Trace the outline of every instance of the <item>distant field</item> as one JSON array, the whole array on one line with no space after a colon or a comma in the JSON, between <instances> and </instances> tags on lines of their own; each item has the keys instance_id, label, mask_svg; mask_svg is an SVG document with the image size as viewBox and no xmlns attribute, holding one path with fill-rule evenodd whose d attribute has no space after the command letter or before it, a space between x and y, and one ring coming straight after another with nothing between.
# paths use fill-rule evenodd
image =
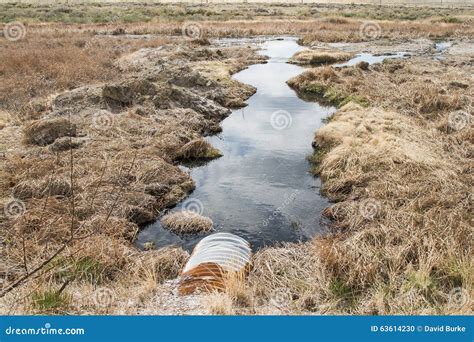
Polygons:
<instances>
[{"instance_id":1,"label":"distant field","mask_svg":"<svg viewBox=\"0 0 474 342\"><path fill-rule=\"evenodd\" d=\"M92 0L88 3L72 0L63 3L48 1L31 1L31 3L4 3L0 0L0 22L21 21L26 24L43 23L87 24L116 23L139 23L192 20L199 21L211 20L215 21L238 20L250 20L287 19L310 20L327 17L341 17L359 19L394 20L422 20L430 18L445 23L463 23L465 17L473 14L473 7L453 6L449 7L409 6L379 6L364 4L348 4L334 3L330 4L298 3L244 3L237 1L230 3L168 3L164 4L156 1L139 2L135 1L126 3L109 1L101 3ZM471 4L474 0L463 0Z\"/></svg>"},{"instance_id":2,"label":"distant field","mask_svg":"<svg viewBox=\"0 0 474 342\"><path fill-rule=\"evenodd\" d=\"M474 0L288 0L284 1L278 0L128 0L127 3L139 3L143 4L154 3L196 3L200 4L213 3L263 3L286 4L308 3L315 4L360 4L383 5L402 5L447 6L459 5L464 6L474 6ZM11 3L46 4L57 4L64 3L70 4L93 3L122 3L125 1L107 0L61 0L57 1L53 0L21 0L17 1L7 0L0 0L0 3Z\"/></svg>"}]
</instances>

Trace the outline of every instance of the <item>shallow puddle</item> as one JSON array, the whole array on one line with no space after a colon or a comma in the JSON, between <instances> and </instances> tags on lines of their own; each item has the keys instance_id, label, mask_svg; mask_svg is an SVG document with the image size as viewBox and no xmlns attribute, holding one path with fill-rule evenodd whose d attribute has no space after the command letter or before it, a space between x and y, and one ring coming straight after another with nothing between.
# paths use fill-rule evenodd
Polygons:
<instances>
[{"instance_id":1,"label":"shallow puddle","mask_svg":"<svg viewBox=\"0 0 474 342\"><path fill-rule=\"evenodd\" d=\"M334 64L333 67L348 67L353 66L360 62L366 62L370 64L382 63L385 59L394 59L405 58L409 56L409 54L402 52L398 52L393 54L387 54L375 55L368 53L364 53L358 54L354 57L348 61L343 63L338 64Z\"/></svg>"},{"instance_id":2,"label":"shallow puddle","mask_svg":"<svg viewBox=\"0 0 474 342\"><path fill-rule=\"evenodd\" d=\"M326 107L301 100L285 82L304 71L302 67L285 63L294 53L304 49L296 43L296 39L285 38L284 40L271 40L261 43L262 54L269 56L268 64L256 64L234 75L235 79L257 87L257 92L247 101L249 106L235 111L222 122L223 133L207 139L223 152L223 156L204 165L190 168L190 173L196 184L196 190L184 201L172 210L192 209L213 220L215 231L233 233L247 239L255 249L281 242L293 242L307 240L324 230L320 212L328 205L327 200L319 195L320 181L309 174L310 166L306 158L312 151L311 143L315 131L323 124L322 120L336 110L332 107ZM171 244L178 244L190 250L204 235L180 237L162 228L158 221L146 227L140 232L137 243L140 248L147 242L153 242L156 248Z\"/></svg>"}]
</instances>

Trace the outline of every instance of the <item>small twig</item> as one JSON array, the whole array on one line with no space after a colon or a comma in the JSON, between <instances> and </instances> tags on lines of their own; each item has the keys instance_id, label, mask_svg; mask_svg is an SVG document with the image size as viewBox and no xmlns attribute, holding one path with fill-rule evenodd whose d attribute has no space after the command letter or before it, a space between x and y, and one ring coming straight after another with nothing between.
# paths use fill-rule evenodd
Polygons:
<instances>
[{"instance_id":1,"label":"small twig","mask_svg":"<svg viewBox=\"0 0 474 342\"><path fill-rule=\"evenodd\" d=\"M71 114L69 110L68 114L69 124L69 139L70 161L70 179L71 193L70 197L71 209L71 222L70 233L72 239L74 235L75 210L74 189L74 161L72 143L72 133Z\"/></svg>"},{"instance_id":2,"label":"small twig","mask_svg":"<svg viewBox=\"0 0 474 342\"><path fill-rule=\"evenodd\" d=\"M57 292L58 295L62 293L67 286L71 281L71 279L67 279L63 284L59 290Z\"/></svg>"},{"instance_id":3,"label":"small twig","mask_svg":"<svg viewBox=\"0 0 474 342\"><path fill-rule=\"evenodd\" d=\"M26 249L25 238L25 234L23 231L22 238L22 242L23 256L23 260L24 266L23 264L26 274L28 274L28 269L26 257Z\"/></svg>"}]
</instances>

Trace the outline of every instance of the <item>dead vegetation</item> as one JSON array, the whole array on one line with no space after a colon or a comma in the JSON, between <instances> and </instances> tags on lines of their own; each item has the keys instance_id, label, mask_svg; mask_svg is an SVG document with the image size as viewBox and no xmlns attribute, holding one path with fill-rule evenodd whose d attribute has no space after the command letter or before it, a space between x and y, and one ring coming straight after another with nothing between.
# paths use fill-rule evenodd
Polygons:
<instances>
[{"instance_id":1,"label":"dead vegetation","mask_svg":"<svg viewBox=\"0 0 474 342\"><path fill-rule=\"evenodd\" d=\"M102 83L88 85L51 95L60 85L45 88L30 101L17 106L9 100L6 106L9 112L0 133L3 148L1 193L2 215L0 219L1 244L2 312L26 312L61 313L80 312L105 313L121 308L121 300L131 301L127 288L135 287L138 302L128 309L132 312L163 281L177 276L187 258L187 253L180 249L140 252L132 244L140 226L157 218L163 210L182 200L195 187L192 179L175 164L182 159L206 158L218 154L201 137L219 130L219 122L229 114L229 109L223 106L231 100L242 102L251 92L241 90L238 82L228 82L232 71L241 69L248 63L264 60L256 56L254 49L199 46L185 42L180 46L169 44L158 49L147 47L112 61L114 70L123 72ZM209 230L213 223L209 219L193 217L194 228ZM209 67L206 74L191 69L209 61L214 63L218 78ZM97 301L96 295L101 298L102 286L112 298L104 304ZM181 224L180 229L191 227ZM71 63L66 68L75 68ZM23 80L21 72L17 78Z\"/></svg>"},{"instance_id":2,"label":"dead vegetation","mask_svg":"<svg viewBox=\"0 0 474 342\"><path fill-rule=\"evenodd\" d=\"M210 315L230 315L234 314L234 311L232 299L225 293L219 292L215 292L206 295L202 301L202 305L208 309Z\"/></svg>"},{"instance_id":3,"label":"dead vegetation","mask_svg":"<svg viewBox=\"0 0 474 342\"><path fill-rule=\"evenodd\" d=\"M204 37L181 44L179 50L165 36L182 35L182 22L127 23L70 25L28 23L26 39L15 42L0 40L0 144L2 151L0 187L1 203L5 209L0 217L0 276L3 296L0 300L1 313L96 314L135 313L153 297L162 281L177 278L189 255L179 247L138 252L132 245L140 225L158 218L162 210L182 200L195 186L190 178L175 165L183 159L193 160L218 155L201 137L220 131L219 123L229 112L226 107L239 107L256 90L232 80L228 76L250 64L264 61L250 48L217 48L208 44L209 38L291 34L302 36L301 43L361 41L360 29L364 19L311 17L311 13L295 18L258 20L200 21ZM258 313L261 307L270 306L270 312L294 313L425 314L472 314L472 193L472 71L468 59L449 59L444 62L415 58L376 66L339 69L327 67L311 69L288 83L300 92L316 95L343 108L316 136L315 172L323 178L325 194L337 202L324 213L333 220L332 233L311 242L264 249L255 256L248 286L240 279L227 281L225 293L213 294L206 302L211 314ZM450 20L429 15L416 22L379 21L381 38L400 39L417 37L471 39L474 31L466 16ZM208 229L212 224L207 218L191 216L192 220L175 217L171 220L179 230ZM457 289L468 293L468 301L453 302L452 294ZM324 56L309 64L333 61ZM452 121L458 110L468 114ZM133 39L140 34L151 34L145 39Z\"/></svg>"},{"instance_id":4,"label":"dead vegetation","mask_svg":"<svg viewBox=\"0 0 474 342\"><path fill-rule=\"evenodd\" d=\"M213 227L213 223L211 219L203 216L199 214L192 211L180 211L176 212L170 213L164 216L160 221L165 228L170 230L175 233L180 234L189 234L202 233L209 232Z\"/></svg>"},{"instance_id":5,"label":"dead vegetation","mask_svg":"<svg viewBox=\"0 0 474 342\"><path fill-rule=\"evenodd\" d=\"M192 160L213 159L222 156L221 152L217 149L213 147L210 143L202 139L198 139L191 141L183 146L178 152L178 158L185 160Z\"/></svg>"},{"instance_id":6,"label":"dead vegetation","mask_svg":"<svg viewBox=\"0 0 474 342\"><path fill-rule=\"evenodd\" d=\"M317 94L342 107L315 135L314 170L323 180L323 193L335 203L323 213L332 220L332 233L306 244L266 249L257 254L251 279L259 294L270 300L272 291L286 294L284 308L290 312L313 311L321 313L390 314L468 314L473 312L472 297L474 282L473 276L471 211L472 205L472 83L470 66L461 64L464 56L450 57L443 61L435 61L424 58L394 61L371 66L366 71L356 67L337 69L322 67L308 70L288 83L299 91ZM463 300L452 299L461 292ZM435 76L442 71L443 79ZM466 86L452 86L458 82Z\"/></svg>"},{"instance_id":7,"label":"dead vegetation","mask_svg":"<svg viewBox=\"0 0 474 342\"><path fill-rule=\"evenodd\" d=\"M14 111L16 115L34 114L44 110L42 103L30 102L34 98L47 96L56 92L72 89L84 84L109 81L117 79L118 71L113 63L115 59L122 55L139 49L143 47L159 47L170 40L160 37L148 40L136 40L124 38L110 39L102 39L89 31L84 31L63 27L43 31L44 25L39 32L28 27L28 32L24 39L17 41L9 41L5 39L0 39L0 58L2 62L0 66L0 104L1 109Z\"/></svg>"},{"instance_id":8,"label":"dead vegetation","mask_svg":"<svg viewBox=\"0 0 474 342\"><path fill-rule=\"evenodd\" d=\"M324 67L311 69L288 81L289 85L303 95L313 95L318 96L337 106L342 106L350 101L356 102L364 107L370 105L384 108L392 108L404 114L412 116L420 116L431 121L445 118L447 113L472 106L472 91L468 85L472 82L468 73L466 73L453 62L446 63L442 68L446 74L445 78L433 78L433 70L440 70L439 62L422 58L411 58L405 61L399 60L387 60L381 64L372 66L365 70L359 67L341 68ZM452 86L458 83L462 86Z\"/></svg>"},{"instance_id":9,"label":"dead vegetation","mask_svg":"<svg viewBox=\"0 0 474 342\"><path fill-rule=\"evenodd\" d=\"M24 140L25 144L34 144L43 146L53 143L56 139L67 136L76 136L76 130L75 126L71 124L69 120L62 118L56 118L58 119L44 120L37 120L30 123L26 125L23 132Z\"/></svg>"},{"instance_id":10,"label":"dead vegetation","mask_svg":"<svg viewBox=\"0 0 474 342\"><path fill-rule=\"evenodd\" d=\"M336 62L341 62L349 60L353 55L349 53L343 52L339 50L330 50L321 49L317 50L304 50L297 53L288 61L291 63L302 65L308 65L315 66L335 63Z\"/></svg>"}]
</instances>

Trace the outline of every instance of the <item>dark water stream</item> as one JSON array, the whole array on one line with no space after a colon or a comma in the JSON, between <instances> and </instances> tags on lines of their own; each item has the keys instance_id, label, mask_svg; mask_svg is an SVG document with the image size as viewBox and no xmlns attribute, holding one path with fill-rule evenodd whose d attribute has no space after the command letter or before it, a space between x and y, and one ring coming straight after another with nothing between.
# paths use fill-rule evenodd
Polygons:
<instances>
[{"instance_id":1,"label":"dark water stream","mask_svg":"<svg viewBox=\"0 0 474 342\"><path fill-rule=\"evenodd\" d=\"M207 139L223 152L223 156L202 166L191 167L189 171L196 184L196 190L172 211L191 210L212 218L215 232L231 232L248 240L254 249L280 242L292 242L308 240L315 235L324 231L324 224L321 220L321 211L328 205L328 201L320 195L320 180L310 174L310 166L305 158L312 153L311 143L315 132L323 123L323 119L335 111L335 107L327 107L300 99L285 81L305 71L302 67L286 63L293 54L303 49L291 38L259 42L261 53L269 57L268 63L254 65L234 75L235 79L254 86L258 90L247 102L249 106L235 111L222 122L223 133ZM136 244L141 247L149 241L157 248L174 243L190 250L204 235L178 236L164 229L158 221L142 229ZM341 66L353 65L362 60L372 63L382 62L386 58L401 58L402 54L375 57L369 54L361 54Z\"/></svg>"},{"instance_id":2,"label":"dark water stream","mask_svg":"<svg viewBox=\"0 0 474 342\"><path fill-rule=\"evenodd\" d=\"M187 199L172 210L192 209L214 220L214 231L232 232L248 240L255 249L278 242L307 240L323 229L320 220L320 213L327 205L327 200L319 195L320 181L309 173L310 167L305 157L312 152L311 143L315 130L322 125L322 120L333 112L334 108L322 106L299 99L294 91L287 86L286 81L302 72L302 67L285 63L293 54L303 48L293 39L287 38L283 40L270 40L261 44L261 53L269 57L268 63L254 65L234 75L235 79L254 86L258 91L247 101L249 106L234 111L222 123L223 132L217 136L210 137L209 141L223 152L223 156L204 165L191 168L190 173L196 184L196 189ZM171 244L178 244L190 250L204 235L180 237L164 229L157 222L144 228L138 238L138 245L153 241L156 247Z\"/></svg>"}]
</instances>

